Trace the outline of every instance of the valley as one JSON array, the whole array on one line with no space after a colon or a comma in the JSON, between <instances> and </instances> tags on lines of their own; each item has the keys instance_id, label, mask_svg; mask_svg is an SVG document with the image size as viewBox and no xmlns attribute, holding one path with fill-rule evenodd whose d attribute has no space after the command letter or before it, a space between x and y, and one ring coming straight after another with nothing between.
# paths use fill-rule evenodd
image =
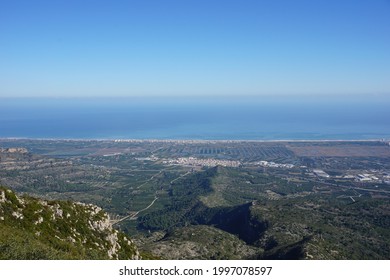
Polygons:
<instances>
[{"instance_id":1,"label":"valley","mask_svg":"<svg viewBox=\"0 0 390 280\"><path fill-rule=\"evenodd\" d=\"M387 141L234 141L182 140L56 140L0 139L0 185L5 186L20 194L28 194L40 199L82 202L99 206L109 215L111 225L131 237L143 255L151 258L172 259L388 259L390 255L390 147Z\"/></svg>"}]
</instances>

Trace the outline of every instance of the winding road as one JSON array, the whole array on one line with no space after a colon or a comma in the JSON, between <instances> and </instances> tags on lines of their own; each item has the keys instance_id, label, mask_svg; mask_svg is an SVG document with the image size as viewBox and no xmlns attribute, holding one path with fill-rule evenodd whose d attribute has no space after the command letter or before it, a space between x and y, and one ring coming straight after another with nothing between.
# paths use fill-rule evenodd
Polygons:
<instances>
[{"instance_id":1,"label":"winding road","mask_svg":"<svg viewBox=\"0 0 390 280\"><path fill-rule=\"evenodd\" d=\"M154 200L146 207L140 210L129 215L123 217L118 220L111 220L111 224L114 225L115 225L127 219L134 220L136 219L138 214L141 212L145 211L151 207L152 207L156 200L158 199L157 195L156 193ZM155 177L162 173L165 170L161 170L161 171L151 177L146 181L137 187L138 190L140 188L150 181ZM184 174L179 176L171 181L170 180L170 184L171 184L177 180L186 176L192 172L190 171L188 171L188 172Z\"/></svg>"}]
</instances>

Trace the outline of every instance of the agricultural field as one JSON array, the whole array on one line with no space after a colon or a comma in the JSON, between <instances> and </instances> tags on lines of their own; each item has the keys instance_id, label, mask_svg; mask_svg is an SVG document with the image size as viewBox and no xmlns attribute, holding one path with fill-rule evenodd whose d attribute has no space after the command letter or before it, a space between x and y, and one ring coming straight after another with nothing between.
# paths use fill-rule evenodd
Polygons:
<instances>
[{"instance_id":1,"label":"agricultural field","mask_svg":"<svg viewBox=\"0 0 390 280\"><path fill-rule=\"evenodd\" d=\"M111 224L132 237L140 249L157 258L196 259L390 259L390 203L390 145L383 141L328 141L306 142L212 141L104 140L58 140L0 139L0 184L20 193L51 200L68 200L96 204L109 214Z\"/></svg>"}]
</instances>

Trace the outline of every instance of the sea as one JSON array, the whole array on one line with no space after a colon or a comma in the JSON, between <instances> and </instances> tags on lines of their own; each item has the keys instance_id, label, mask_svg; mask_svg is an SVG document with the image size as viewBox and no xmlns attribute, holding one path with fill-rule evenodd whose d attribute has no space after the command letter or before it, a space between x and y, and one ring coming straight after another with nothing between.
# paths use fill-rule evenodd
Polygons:
<instances>
[{"instance_id":1,"label":"sea","mask_svg":"<svg viewBox=\"0 0 390 280\"><path fill-rule=\"evenodd\" d=\"M0 138L68 139L154 139L235 140L349 140L390 139L390 99L374 97L355 98L349 97L337 98L304 96L298 97L168 97L86 98L0 98Z\"/></svg>"}]
</instances>

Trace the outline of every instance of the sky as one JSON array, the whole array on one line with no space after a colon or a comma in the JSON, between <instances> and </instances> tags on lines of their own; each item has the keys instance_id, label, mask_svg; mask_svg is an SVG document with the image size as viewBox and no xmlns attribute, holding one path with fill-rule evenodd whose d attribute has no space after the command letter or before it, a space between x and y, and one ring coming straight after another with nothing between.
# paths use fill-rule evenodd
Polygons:
<instances>
[{"instance_id":1,"label":"sky","mask_svg":"<svg viewBox=\"0 0 390 280\"><path fill-rule=\"evenodd\" d=\"M382 95L390 100L390 0L384 0L210 0L52 0L44 1L0 0L0 97L75 97L148 96L264 96L268 95L349 96L361 96Z\"/></svg>"}]
</instances>

